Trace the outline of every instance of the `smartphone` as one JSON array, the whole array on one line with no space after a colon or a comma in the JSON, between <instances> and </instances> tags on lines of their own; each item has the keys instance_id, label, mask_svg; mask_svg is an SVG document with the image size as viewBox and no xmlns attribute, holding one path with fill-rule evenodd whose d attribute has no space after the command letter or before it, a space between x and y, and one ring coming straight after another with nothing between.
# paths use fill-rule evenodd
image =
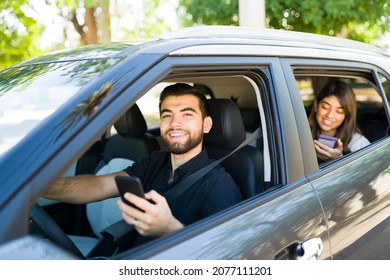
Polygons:
<instances>
[{"instance_id":1,"label":"smartphone","mask_svg":"<svg viewBox=\"0 0 390 280\"><path fill-rule=\"evenodd\" d=\"M123 202L130 206L138 209L142 211L142 210L137 207L126 199L124 197L124 193L129 192L138 196L142 198L144 198L144 191L141 180L137 177L123 176L116 176L115 179L121 198Z\"/></svg>"},{"instance_id":2,"label":"smartphone","mask_svg":"<svg viewBox=\"0 0 390 280\"><path fill-rule=\"evenodd\" d=\"M337 147L338 139L337 137L328 136L321 134L320 134L317 140L321 143L331 148L335 148Z\"/></svg>"}]
</instances>

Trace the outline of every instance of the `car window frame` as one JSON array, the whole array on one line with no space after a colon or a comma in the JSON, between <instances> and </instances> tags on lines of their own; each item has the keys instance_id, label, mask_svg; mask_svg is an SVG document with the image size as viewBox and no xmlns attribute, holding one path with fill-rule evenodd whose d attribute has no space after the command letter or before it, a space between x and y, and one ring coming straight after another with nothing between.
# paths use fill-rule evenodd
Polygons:
<instances>
[{"instance_id":1,"label":"car window frame","mask_svg":"<svg viewBox=\"0 0 390 280\"><path fill-rule=\"evenodd\" d=\"M156 67L156 70L160 71L162 67L167 67L166 71L161 74L165 76L153 82L153 85L168 78L168 70L172 71L171 66L174 65L175 69L182 70L195 69L195 65L199 70L212 67L217 68L224 69L228 66L235 71L242 69L253 69L253 71L258 67L265 66L269 67L268 79L269 91L264 104L268 104L269 108L265 108L272 117L267 124L269 129L272 129L269 136L268 142L275 145L271 157L275 156L276 171L271 174L277 174L274 178L273 185L283 185L305 177L302 168L303 163L300 149L295 148L300 144L297 142L293 142L297 139L298 133L295 128L295 119L291 118L293 109L289 100L285 98L284 94L280 95L279 93L284 93L288 91L285 80L276 78L284 75L281 67L279 58L273 57L266 57L246 55L238 56L222 56L170 56L161 61ZM286 149L284 143L289 143L290 146ZM144 93L149 89L144 89Z\"/></svg>"},{"instance_id":2,"label":"car window frame","mask_svg":"<svg viewBox=\"0 0 390 280\"><path fill-rule=\"evenodd\" d=\"M387 114L389 125L389 130L390 128L390 74L381 69L376 69L375 74L376 83L378 84L378 89L381 93L382 91L382 96L384 108ZM385 79L386 79L389 85L389 90L386 92L380 77L381 76Z\"/></svg>"},{"instance_id":3,"label":"car window frame","mask_svg":"<svg viewBox=\"0 0 390 280\"><path fill-rule=\"evenodd\" d=\"M382 100L383 105L388 108L386 100L386 96L380 84L377 75L377 71L385 72L376 65L355 61L348 61L333 59L298 58L297 58L283 58L281 63L285 72L287 82L292 95L296 98L293 101L295 110L296 118L300 120L298 124L300 131L310 131L305 110L303 104L296 82L294 71L295 69L304 68L309 68L313 69L318 68L319 72L327 70L336 70L341 73L358 73L357 77L364 76L363 73L371 77L372 81L376 87L379 94ZM359 150L344 156L338 159L331 161L320 166L317 161L313 144L310 133L305 132L300 134L301 146L307 148L302 150L305 164L305 168L307 176L314 174L328 166L332 166L333 167L343 165L345 161L349 161L356 157L362 156L370 150L375 148L375 144L381 142L387 138L381 139ZM387 111L388 120L389 118L389 111Z\"/></svg>"}]
</instances>

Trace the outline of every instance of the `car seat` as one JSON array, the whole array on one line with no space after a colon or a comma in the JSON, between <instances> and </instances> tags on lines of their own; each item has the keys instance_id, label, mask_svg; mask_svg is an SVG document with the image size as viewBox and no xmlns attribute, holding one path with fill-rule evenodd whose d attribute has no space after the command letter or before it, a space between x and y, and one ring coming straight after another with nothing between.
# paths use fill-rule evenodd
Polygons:
<instances>
[{"instance_id":1,"label":"car seat","mask_svg":"<svg viewBox=\"0 0 390 280\"><path fill-rule=\"evenodd\" d=\"M135 103L114 125L117 132L116 134L107 139L102 160L98 165L95 174L100 175L108 174L122 170L136 161L159 149L158 141L152 135L147 132L147 125L142 113ZM74 236L70 236L71 239L85 256L89 253L102 237L100 232L108 226L122 219L121 213L117 206L116 202L119 198L112 198L97 202L90 203L86 206L87 218L96 237Z\"/></svg>"},{"instance_id":2,"label":"car seat","mask_svg":"<svg viewBox=\"0 0 390 280\"><path fill-rule=\"evenodd\" d=\"M208 111L213 120L213 125L211 130L204 138L204 143L210 157L218 159L231 152L246 139L246 132L242 117L237 105L232 100L226 99L207 99ZM222 164L239 187L244 199L248 198L258 193L263 190L264 173L263 168L263 156L260 150L250 145L246 145L223 161Z\"/></svg>"},{"instance_id":3,"label":"car seat","mask_svg":"<svg viewBox=\"0 0 390 280\"><path fill-rule=\"evenodd\" d=\"M260 119L260 115L259 110L256 106L256 108L239 108L244 124L244 125L246 132L246 136L249 137L255 130L259 128L261 124ZM260 138L250 144L255 147L261 151L263 151L263 139Z\"/></svg>"}]
</instances>

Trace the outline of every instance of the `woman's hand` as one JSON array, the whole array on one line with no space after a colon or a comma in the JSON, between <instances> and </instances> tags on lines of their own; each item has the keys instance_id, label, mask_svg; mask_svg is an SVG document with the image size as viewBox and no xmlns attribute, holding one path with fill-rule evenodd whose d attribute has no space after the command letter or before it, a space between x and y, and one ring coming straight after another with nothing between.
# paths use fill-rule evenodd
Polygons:
<instances>
[{"instance_id":1,"label":"woman's hand","mask_svg":"<svg viewBox=\"0 0 390 280\"><path fill-rule=\"evenodd\" d=\"M126 222L130 224L133 224L140 235L155 237L162 236L180 229L184 227L172 214L169 206L165 198L153 190L145 194L145 199L139 197L130 193L126 193L124 197L130 202L137 206L141 211L124 203L120 200L118 201L118 205Z\"/></svg>"},{"instance_id":2,"label":"woman's hand","mask_svg":"<svg viewBox=\"0 0 390 280\"><path fill-rule=\"evenodd\" d=\"M343 146L342 140L338 139L337 146L336 148L331 148L323 144L316 140L314 140L314 146L318 157L323 160L326 161L338 158L342 156Z\"/></svg>"}]
</instances>

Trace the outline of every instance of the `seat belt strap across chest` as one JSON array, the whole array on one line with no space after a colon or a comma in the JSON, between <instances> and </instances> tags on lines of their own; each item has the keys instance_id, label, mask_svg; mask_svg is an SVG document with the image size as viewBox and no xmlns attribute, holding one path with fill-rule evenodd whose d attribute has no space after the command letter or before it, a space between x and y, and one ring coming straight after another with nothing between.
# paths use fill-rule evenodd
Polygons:
<instances>
[{"instance_id":1,"label":"seat belt strap across chest","mask_svg":"<svg viewBox=\"0 0 390 280\"><path fill-rule=\"evenodd\" d=\"M172 202L191 187L206 174L217 166L227 158L238 150L252 142L258 139L262 136L262 131L260 127L255 131L238 146L232 151L228 154L221 158L213 162L199 170L190 175L186 178L173 186L168 191L163 194L165 198L166 198L168 202Z\"/></svg>"}]
</instances>

